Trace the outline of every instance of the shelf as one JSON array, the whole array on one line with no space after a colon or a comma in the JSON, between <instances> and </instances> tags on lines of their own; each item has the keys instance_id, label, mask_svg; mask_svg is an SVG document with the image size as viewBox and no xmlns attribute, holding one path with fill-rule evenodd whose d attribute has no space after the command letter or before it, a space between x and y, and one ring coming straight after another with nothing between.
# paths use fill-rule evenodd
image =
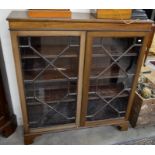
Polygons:
<instances>
[{"instance_id":1,"label":"shelf","mask_svg":"<svg viewBox=\"0 0 155 155\"><path fill-rule=\"evenodd\" d=\"M48 101L45 103L50 105L51 104L55 104L60 102L63 103L70 103L77 102L77 100L75 99L65 99L63 100L59 101L61 100ZM33 106L42 105L42 103L36 101L36 102L33 101L34 97L28 97L25 99L29 100L33 100L31 101L27 101L27 105L29 106ZM129 96L130 95L126 92L123 93L116 98L124 98ZM97 97L89 97L89 101L94 101L99 99L99 97L95 96ZM104 98L110 98L113 96L104 96ZM72 93L76 96L78 94L74 93ZM91 94L93 93L89 93L89 95Z\"/></svg>"},{"instance_id":2,"label":"shelf","mask_svg":"<svg viewBox=\"0 0 155 155\"><path fill-rule=\"evenodd\" d=\"M22 59L42 59L42 58L38 56L32 55L28 54L30 55L22 56ZM69 54L71 55L63 55L59 58L78 58L78 56L73 54ZM51 59L54 58L55 58L59 55L42 55L43 57Z\"/></svg>"},{"instance_id":3,"label":"shelf","mask_svg":"<svg viewBox=\"0 0 155 155\"><path fill-rule=\"evenodd\" d=\"M71 45L71 46L67 48L67 46L46 46L45 48L45 46L41 48L34 48L44 57L50 59L56 58L63 50L65 50L63 54L58 58L78 58L79 52L79 45ZM21 50L21 56L22 54L21 58L24 59L41 59L39 58L43 59L38 55L33 51L33 50L28 47L30 46L20 46Z\"/></svg>"},{"instance_id":4,"label":"shelf","mask_svg":"<svg viewBox=\"0 0 155 155\"><path fill-rule=\"evenodd\" d=\"M104 86L98 86L96 89L96 86L90 86L89 93L90 94L97 94L102 97L105 98L109 99L114 97L115 96L121 97L125 97L129 96L129 91L132 89L128 88L125 88L125 89L120 95L117 95L124 89L123 83L122 85L121 83L117 85L116 84L112 84Z\"/></svg>"},{"instance_id":5,"label":"shelf","mask_svg":"<svg viewBox=\"0 0 155 155\"><path fill-rule=\"evenodd\" d=\"M56 68L58 69L65 75L63 75L58 71L55 69L50 68L52 69L48 70L50 69L44 71L35 81L36 82L44 82L42 81L46 82L49 81L47 82L51 81L50 82L62 81L77 80L77 77L76 77L78 73L75 73L75 70L59 68ZM43 70L41 69L35 70L31 69L29 70L24 70L24 82L33 82L33 78L34 80L38 74ZM66 75L67 77L64 76Z\"/></svg>"},{"instance_id":6,"label":"shelf","mask_svg":"<svg viewBox=\"0 0 155 155\"><path fill-rule=\"evenodd\" d=\"M66 86L58 85L60 86L56 86L40 87L37 88L36 86L33 90L33 86L31 89L26 89L26 99L34 99L34 97L36 97L42 100L47 101L52 101L64 98L68 93L69 96L74 95L75 95L77 91L77 86L75 85Z\"/></svg>"},{"instance_id":7,"label":"shelf","mask_svg":"<svg viewBox=\"0 0 155 155\"><path fill-rule=\"evenodd\" d=\"M34 97L32 94L29 94L33 96L28 96L27 94L26 100L30 100L26 102L30 103L35 101L32 101L36 98L37 98L41 101L45 102L46 103L54 103L59 100L61 100L65 98L67 94L67 93L66 89L65 92L62 88L60 91L60 89L58 90L52 90L54 91L50 90L46 90L45 89L44 94L38 94L37 96L37 93ZM76 93L69 93L73 95L77 93L74 91Z\"/></svg>"},{"instance_id":8,"label":"shelf","mask_svg":"<svg viewBox=\"0 0 155 155\"><path fill-rule=\"evenodd\" d=\"M70 93L70 95L68 97L64 98L63 97L61 98L55 99L51 97L47 98L45 99L47 99L45 103L51 105L49 104L53 105L59 103L72 103L77 101L76 97L77 99L77 93ZM41 105L43 104L36 100L35 97L28 97L26 98L27 102L28 107L29 106ZM43 101L40 97L39 100Z\"/></svg>"},{"instance_id":9,"label":"shelf","mask_svg":"<svg viewBox=\"0 0 155 155\"><path fill-rule=\"evenodd\" d=\"M32 55L28 54L30 55L22 56L22 59L42 59L42 58L38 56ZM78 55L74 54L71 54L67 55L63 55L59 58L78 58ZM107 55L103 54L93 54L92 57L96 58L107 57ZM124 57L132 57L130 56L136 57L137 55L137 53L127 53L129 54L125 54ZM59 55L42 55L45 57L50 59L55 58ZM122 55L122 53L118 53L116 54L112 54L113 57L118 57Z\"/></svg>"},{"instance_id":10,"label":"shelf","mask_svg":"<svg viewBox=\"0 0 155 155\"><path fill-rule=\"evenodd\" d=\"M96 57L109 57L108 53L107 55L105 51L104 53L104 51L100 45L97 45L93 47L93 55L91 56ZM111 56L116 57L118 57L122 55L124 53L117 50L118 49L113 49L113 50L109 48L108 50ZM128 57L129 55L129 57L133 56L137 56L138 54L137 52L136 54L134 50L130 50L128 53L123 55L123 56ZM125 53L125 50L124 51Z\"/></svg>"},{"instance_id":11,"label":"shelf","mask_svg":"<svg viewBox=\"0 0 155 155\"><path fill-rule=\"evenodd\" d=\"M103 72L105 73L103 74L99 77L98 78L99 79L114 78L127 78L127 76L132 76L135 74L124 73L122 70L122 69L114 67L109 68L107 71ZM98 77L97 76L101 74L99 73L101 73L105 70L107 69L105 67L104 69L101 65L101 67L95 67L97 68L93 67L91 69L91 75L90 79L94 79Z\"/></svg>"},{"instance_id":12,"label":"shelf","mask_svg":"<svg viewBox=\"0 0 155 155\"><path fill-rule=\"evenodd\" d=\"M49 101L45 103L49 105L52 104L56 104L60 102L63 103L69 103L76 102L76 99L66 99L62 101L59 100ZM33 106L42 105L42 103L35 101L37 102L32 102L34 101L30 102L27 102L28 107L29 106ZM34 98L30 98L28 99L32 99Z\"/></svg>"},{"instance_id":13,"label":"shelf","mask_svg":"<svg viewBox=\"0 0 155 155\"><path fill-rule=\"evenodd\" d=\"M68 76L68 78L59 73L56 69L46 70L36 81L35 79L35 83L37 83L46 82L44 83L51 82L68 81L76 81L78 78L75 76L79 73L75 73L75 70L66 69L66 70L62 68L59 68L60 70L61 71ZM126 74L120 69L119 68L117 69L110 68L109 70L104 73L104 74L99 77L98 78L98 79L102 79L121 78L127 78L128 75L130 77L136 75L134 74L128 73ZM39 68L41 69L36 69L24 70L24 81L25 83L29 83L33 82L33 80L43 69ZM94 68L91 70L93 75L89 78L92 79L96 79L99 74L106 68Z\"/></svg>"},{"instance_id":14,"label":"shelf","mask_svg":"<svg viewBox=\"0 0 155 155\"><path fill-rule=\"evenodd\" d=\"M137 53L129 53L122 56L125 57L129 57L133 56L133 57L137 56ZM100 57L98 58L103 57L110 57L104 54L94 54L91 56L96 57ZM122 53L116 53L118 54L113 54L110 56L114 57L118 57L122 55Z\"/></svg>"},{"instance_id":15,"label":"shelf","mask_svg":"<svg viewBox=\"0 0 155 155\"><path fill-rule=\"evenodd\" d=\"M50 59L56 58L67 46L45 46L47 47L40 48L36 48L39 53L44 57ZM28 47L30 46L26 46L22 45L24 46L19 46L21 49L21 58L24 59L43 59L35 53L33 53L35 52ZM79 54L79 45L72 45L59 57L62 58L78 58ZM102 48L100 47L102 46L94 46L93 49L93 57L107 57L108 55L104 53ZM123 53L124 52L119 52L115 49L113 50L109 50L110 54L114 57L118 57L122 55ZM133 56L137 56L137 52L136 54L134 50L132 50L123 56L126 56L124 57Z\"/></svg>"},{"instance_id":16,"label":"shelf","mask_svg":"<svg viewBox=\"0 0 155 155\"><path fill-rule=\"evenodd\" d=\"M72 77L72 78L68 80L69 79L59 79L45 80L39 80L35 81L35 84L42 83L46 84L47 83L61 82L65 82L72 81L70 82L75 81L77 81L78 78L76 77ZM30 84L34 81L32 80L24 80L24 83L26 84Z\"/></svg>"},{"instance_id":17,"label":"shelf","mask_svg":"<svg viewBox=\"0 0 155 155\"><path fill-rule=\"evenodd\" d=\"M74 102L77 100L75 99L77 95L76 91L76 87L75 86L71 86L73 87L70 87L70 92L68 97L64 97L68 94L68 89L66 88L65 90L62 86L62 88L55 88L51 87L47 88L46 89L42 88L43 90L39 95L39 90L40 89L36 90L36 94L38 90L38 95L35 95L38 98L42 101L44 101L48 104L54 104L58 102L60 100L65 103L67 102L69 103ZM99 86L98 92L96 96L96 87L94 86L92 86L89 92L89 100L95 100L99 99L99 95L105 98L106 99L110 99L117 95L118 95L117 98L119 98L128 97L129 95L130 88L126 89L125 90L123 93L119 94L123 88L123 87L120 83L119 85L101 86ZM33 89L28 91L26 96L27 104L31 106L34 105L39 105L43 103L36 102L34 103L35 96L34 98L33 93ZM92 94L93 96L93 97L91 96Z\"/></svg>"}]
</instances>

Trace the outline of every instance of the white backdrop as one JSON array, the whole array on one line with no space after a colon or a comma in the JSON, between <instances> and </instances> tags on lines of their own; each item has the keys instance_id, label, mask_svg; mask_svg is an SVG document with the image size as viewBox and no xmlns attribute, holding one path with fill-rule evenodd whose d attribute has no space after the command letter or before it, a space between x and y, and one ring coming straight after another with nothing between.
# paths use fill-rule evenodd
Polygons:
<instances>
[{"instance_id":1,"label":"white backdrop","mask_svg":"<svg viewBox=\"0 0 155 155\"><path fill-rule=\"evenodd\" d=\"M9 85L10 91L13 107L14 113L16 114L18 123L20 126L22 123L22 117L20 103L18 90L16 77L14 61L13 56L11 42L9 30L8 23L6 20L7 17L12 10L10 9L11 10L4 9L0 9L0 36L2 44L3 54L4 59L6 67L6 70L8 78ZM74 9L73 12L89 12L89 9L77 10Z\"/></svg>"}]
</instances>

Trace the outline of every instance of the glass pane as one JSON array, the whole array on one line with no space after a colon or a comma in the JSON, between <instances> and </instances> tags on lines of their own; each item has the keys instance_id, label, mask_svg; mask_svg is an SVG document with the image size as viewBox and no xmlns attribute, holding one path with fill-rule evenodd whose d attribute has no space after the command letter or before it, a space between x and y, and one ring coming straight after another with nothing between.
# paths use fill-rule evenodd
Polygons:
<instances>
[{"instance_id":1,"label":"glass pane","mask_svg":"<svg viewBox=\"0 0 155 155\"><path fill-rule=\"evenodd\" d=\"M126 112L128 101L129 96L132 84L132 81L134 77L136 69L136 64L140 50L144 38L112 38L96 37L93 39L92 52L92 61L90 73L90 79L88 103L87 116L86 115L87 121L91 121L107 119L115 118L124 117Z\"/></svg>"},{"instance_id":2,"label":"glass pane","mask_svg":"<svg viewBox=\"0 0 155 155\"><path fill-rule=\"evenodd\" d=\"M48 126L65 124L70 123L75 123L76 115L77 92L78 68L79 59L80 41L80 37L72 36L65 36L57 37L59 36L41 37L30 37L19 37L19 46L21 57L22 69L23 73L25 90L26 100L28 111L29 121L29 125L31 128L44 127Z\"/></svg>"}]
</instances>

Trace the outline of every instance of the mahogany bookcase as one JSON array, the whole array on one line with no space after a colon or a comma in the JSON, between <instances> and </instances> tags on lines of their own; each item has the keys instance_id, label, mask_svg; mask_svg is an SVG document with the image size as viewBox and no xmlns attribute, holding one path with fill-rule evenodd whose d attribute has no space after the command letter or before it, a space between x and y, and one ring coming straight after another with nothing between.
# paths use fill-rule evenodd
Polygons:
<instances>
[{"instance_id":1,"label":"mahogany bookcase","mask_svg":"<svg viewBox=\"0 0 155 155\"><path fill-rule=\"evenodd\" d=\"M26 11L13 11L8 18L11 35L17 77L24 123L24 136L25 144L31 144L36 136L40 135L47 132L60 131L85 127L93 127L101 125L112 125L119 126L121 130L128 130L128 120L133 101L136 86L140 70L144 57L144 53L147 47L148 38L152 25L152 21L146 19L136 20L136 15L130 21L95 19L91 14L83 13L73 13L70 19L29 18Z\"/></svg>"}]
</instances>

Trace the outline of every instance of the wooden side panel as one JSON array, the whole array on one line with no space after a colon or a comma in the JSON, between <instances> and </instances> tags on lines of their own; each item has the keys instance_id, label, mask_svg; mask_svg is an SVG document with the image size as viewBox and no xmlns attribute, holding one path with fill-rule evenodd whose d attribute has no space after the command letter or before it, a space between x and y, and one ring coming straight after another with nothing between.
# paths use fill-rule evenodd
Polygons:
<instances>
[{"instance_id":1,"label":"wooden side panel","mask_svg":"<svg viewBox=\"0 0 155 155\"><path fill-rule=\"evenodd\" d=\"M137 63L136 74L132 84L132 89L130 94L129 101L127 109L126 117L125 117L127 121L129 118L130 114L134 98L135 94L135 92L137 85L138 80L141 68L143 64L144 60L144 55L146 50L149 37L149 33L147 33L144 38L143 45L141 49L141 50Z\"/></svg>"},{"instance_id":2,"label":"wooden side panel","mask_svg":"<svg viewBox=\"0 0 155 155\"><path fill-rule=\"evenodd\" d=\"M25 99L24 89L23 82L22 74L21 70L20 55L19 56L18 42L17 38L18 36L18 32L11 32L12 47L13 47L14 60L16 69L16 75L18 84L18 88L19 92L21 105L23 118L24 130L25 132L29 132L28 121L27 113L27 109Z\"/></svg>"}]
</instances>

